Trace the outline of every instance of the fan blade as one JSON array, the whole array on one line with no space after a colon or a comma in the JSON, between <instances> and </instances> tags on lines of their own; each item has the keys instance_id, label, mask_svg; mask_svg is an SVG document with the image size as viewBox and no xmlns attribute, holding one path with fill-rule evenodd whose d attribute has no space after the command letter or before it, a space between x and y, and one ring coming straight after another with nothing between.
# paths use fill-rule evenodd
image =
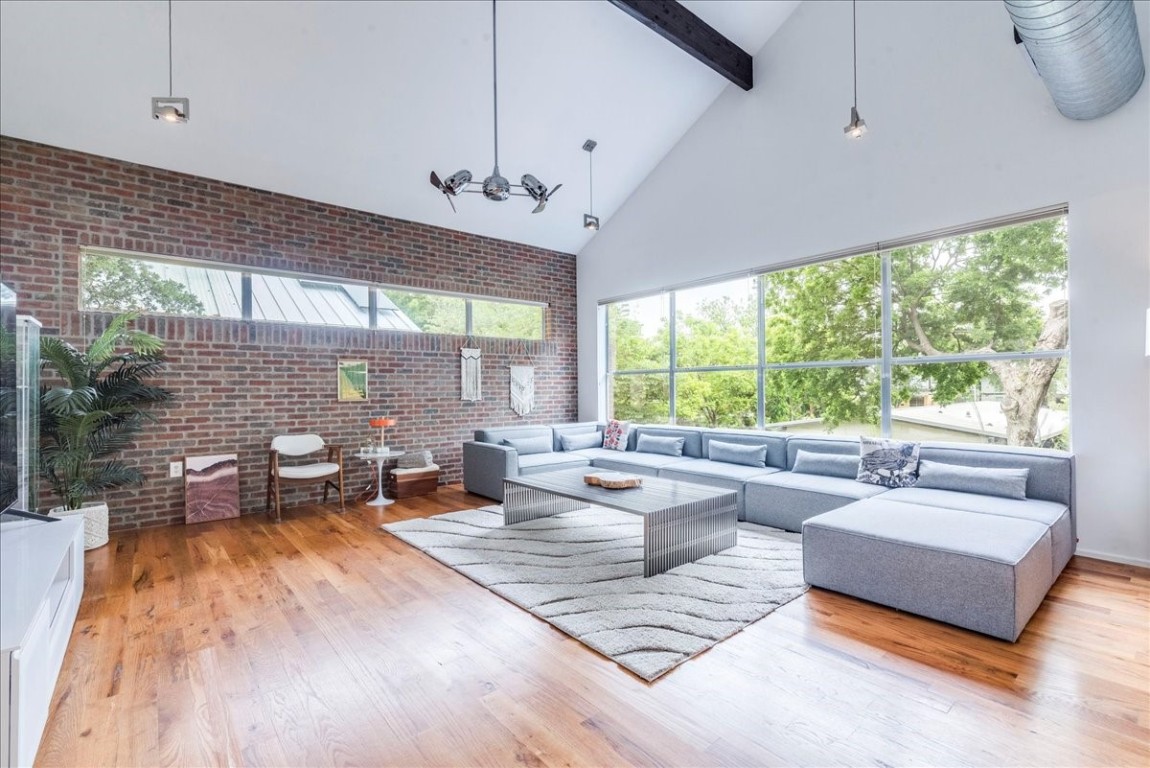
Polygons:
<instances>
[{"instance_id":1,"label":"fan blade","mask_svg":"<svg viewBox=\"0 0 1150 768\"><path fill-rule=\"evenodd\" d=\"M449 202L452 208L453 212L453 213L457 213L457 211L452 198L452 195L445 195Z\"/></svg>"},{"instance_id":2,"label":"fan blade","mask_svg":"<svg viewBox=\"0 0 1150 768\"><path fill-rule=\"evenodd\" d=\"M430 176L430 183L438 189L443 190L444 186L435 171L431 171Z\"/></svg>"},{"instance_id":3,"label":"fan blade","mask_svg":"<svg viewBox=\"0 0 1150 768\"><path fill-rule=\"evenodd\" d=\"M532 210L532 214L542 212L545 208L547 200L546 197L540 197L535 208Z\"/></svg>"},{"instance_id":4,"label":"fan blade","mask_svg":"<svg viewBox=\"0 0 1150 768\"><path fill-rule=\"evenodd\" d=\"M564 184L560 183L545 196L544 200L549 200Z\"/></svg>"}]
</instances>

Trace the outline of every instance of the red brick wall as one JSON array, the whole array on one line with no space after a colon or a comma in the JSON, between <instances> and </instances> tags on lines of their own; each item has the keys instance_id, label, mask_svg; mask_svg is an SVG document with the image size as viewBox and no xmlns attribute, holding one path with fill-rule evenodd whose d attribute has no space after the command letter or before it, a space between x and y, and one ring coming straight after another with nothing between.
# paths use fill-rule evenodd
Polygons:
<instances>
[{"instance_id":1,"label":"red brick wall","mask_svg":"<svg viewBox=\"0 0 1150 768\"><path fill-rule=\"evenodd\" d=\"M547 302L547 338L543 343L482 339L484 401L469 404L459 400L459 337L217 319L150 317L140 326L162 338L171 363L163 382L179 398L124 458L145 470L147 485L108 494L114 530L183 522L182 480L167 478L168 463L187 455L238 452L243 512L263 511L267 445L274 434L312 430L353 450L369 435L368 417L382 413L396 417L399 424L387 432L390 445L432 450L446 483L461 480L461 444L476 426L570 421L576 414L576 288L574 256L8 138L0 136L0 278L18 291L20 311L42 321L45 332L82 344L100 332L109 315L78 311L80 247L94 246L415 287ZM366 404L336 401L335 369L339 358L367 359L371 400ZM521 420L508 407L508 365L530 363L536 366L536 411ZM369 466L351 457L346 464L353 494L368 482ZM292 503L318 499L318 491L299 490L287 499ZM42 489L41 508L58 503Z\"/></svg>"}]
</instances>

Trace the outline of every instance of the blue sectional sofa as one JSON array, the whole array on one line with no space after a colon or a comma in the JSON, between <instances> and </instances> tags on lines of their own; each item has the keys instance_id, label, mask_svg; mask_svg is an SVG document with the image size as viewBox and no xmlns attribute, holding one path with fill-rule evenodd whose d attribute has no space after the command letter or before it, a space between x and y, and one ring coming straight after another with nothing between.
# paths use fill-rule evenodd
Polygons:
<instances>
[{"instance_id":1,"label":"blue sectional sofa","mask_svg":"<svg viewBox=\"0 0 1150 768\"><path fill-rule=\"evenodd\" d=\"M1073 455L1057 451L974 444L922 443L919 458L933 469L932 482L920 481L919 486L893 489L856 480L859 441L832 437L800 436L771 432L640 425L632 428L625 452L600 447L603 423L588 423L476 430L475 440L463 443L465 489L501 501L503 478L584 466L635 473L737 490L740 520L803 533L804 574L808 583L1012 641L1016 640L1076 549ZM682 441L679 456L667 446L667 438Z\"/></svg>"}]
</instances>

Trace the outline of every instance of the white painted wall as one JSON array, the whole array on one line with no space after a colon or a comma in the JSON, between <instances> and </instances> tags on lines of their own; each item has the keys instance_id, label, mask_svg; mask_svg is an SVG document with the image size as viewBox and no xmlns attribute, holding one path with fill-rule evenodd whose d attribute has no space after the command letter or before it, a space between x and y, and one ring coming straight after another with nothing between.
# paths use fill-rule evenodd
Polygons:
<instances>
[{"instance_id":1,"label":"white painted wall","mask_svg":"<svg viewBox=\"0 0 1150 768\"><path fill-rule=\"evenodd\" d=\"M1150 360L1145 355L1145 313L1150 304L1150 85L1144 84L1133 100L1105 118L1080 123L1063 118L1016 52L1006 11L1000 2L894 2L866 0L858 7L859 107L871 131L862 141L848 142L842 134L851 102L851 10L848 2L806 2L755 57L755 89L748 93L730 86L578 256L580 418L598 417L599 339L596 306L599 300L1061 203L1069 204L1072 438L1078 461L1079 553L1150 566ZM1136 1L1144 57L1150 63L1150 1Z\"/></svg>"}]
</instances>

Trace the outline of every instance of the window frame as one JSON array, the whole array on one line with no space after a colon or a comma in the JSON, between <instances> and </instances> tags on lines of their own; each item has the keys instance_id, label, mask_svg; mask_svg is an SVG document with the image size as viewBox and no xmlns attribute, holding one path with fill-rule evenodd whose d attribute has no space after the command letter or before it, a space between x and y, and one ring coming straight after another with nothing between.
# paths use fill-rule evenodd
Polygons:
<instances>
[{"instance_id":1,"label":"window frame","mask_svg":"<svg viewBox=\"0 0 1150 768\"><path fill-rule=\"evenodd\" d=\"M89 255L102 255L142 262L211 270L240 275L241 316L203 315L142 311L142 315L197 318L207 320L239 320L256 323L306 325L314 327L348 328L428 335L462 336L478 338L507 338L531 342L547 342L547 317L550 303L477 294L417 288L402 285L341 278L321 274L248 267L200 259L166 256L126 250L83 245L79 250L79 290L77 296L78 310L82 312L102 312L115 311L84 306L84 258ZM253 279L257 275L285 278L334 286L362 286L368 290L367 326L287 320L269 320L253 316ZM417 330L378 327L378 293L389 290L418 295L443 296L464 300L465 309L465 330L460 334L426 332ZM474 332L472 317L472 301L534 307L540 309L540 328L538 337L509 337L483 336Z\"/></svg>"},{"instance_id":2,"label":"window frame","mask_svg":"<svg viewBox=\"0 0 1150 768\"><path fill-rule=\"evenodd\" d=\"M811 368L877 367L880 380L880 413L879 436L892 436L892 375L896 366L910 365L1051 359L1070 359L1069 344L1058 350L991 352L976 351L933 355L893 355L893 288L892 253L902 248L990 230L1022 225L1045 219L1070 217L1068 206L1061 205L866 246L861 246L818 257L798 260L773 267L725 275L659 290L599 301L605 342L610 343L610 306L666 293L668 302L669 364L665 368L633 369L610 369L606 348L601 359L606 386L605 397L601 398L607 418L614 418L613 384L615 377L635 375L664 375L668 377L670 424L677 424L676 375L682 373L753 370L757 372L757 430L765 427L766 375L769 371ZM764 302L763 276L788 270L813 266L865 255L877 255L880 261L881 301L881 340L878 357L854 359L773 363L767 359L766 340L767 313ZM756 365L678 367L676 351L677 322L676 292L749 277L757 278L757 322L759 361Z\"/></svg>"}]
</instances>

